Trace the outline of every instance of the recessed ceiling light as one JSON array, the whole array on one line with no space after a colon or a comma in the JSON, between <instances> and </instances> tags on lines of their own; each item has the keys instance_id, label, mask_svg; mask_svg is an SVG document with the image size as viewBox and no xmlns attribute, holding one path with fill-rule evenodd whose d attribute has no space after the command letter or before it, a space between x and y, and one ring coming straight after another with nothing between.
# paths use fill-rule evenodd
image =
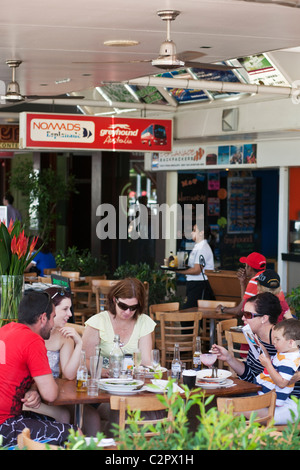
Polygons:
<instances>
[{"instance_id":1,"label":"recessed ceiling light","mask_svg":"<svg viewBox=\"0 0 300 470\"><path fill-rule=\"evenodd\" d=\"M65 79L60 79L55 81L55 84L59 84L66 83L70 82L72 80L69 78L63 78Z\"/></svg>"},{"instance_id":2,"label":"recessed ceiling light","mask_svg":"<svg viewBox=\"0 0 300 470\"><path fill-rule=\"evenodd\" d=\"M139 41L131 40L109 40L102 43L106 46L121 47L131 46L134 46L139 44Z\"/></svg>"}]
</instances>

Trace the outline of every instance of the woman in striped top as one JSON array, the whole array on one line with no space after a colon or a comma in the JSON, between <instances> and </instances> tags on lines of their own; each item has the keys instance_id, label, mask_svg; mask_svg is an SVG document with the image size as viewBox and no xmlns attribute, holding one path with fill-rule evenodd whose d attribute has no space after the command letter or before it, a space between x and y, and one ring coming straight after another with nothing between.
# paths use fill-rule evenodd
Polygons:
<instances>
[{"instance_id":1,"label":"woman in striped top","mask_svg":"<svg viewBox=\"0 0 300 470\"><path fill-rule=\"evenodd\" d=\"M249 324L253 333L257 335L262 345L271 357L276 355L277 351L273 343L273 328L277 322L279 316L281 312L281 308L279 299L269 292L265 292L251 298L246 302L242 318L245 324ZM242 362L233 356L224 348L218 345L213 345L214 350L217 354L219 359L227 362L232 369L236 372L240 379L250 382L255 382L257 376L263 372L264 368L259 359L255 357L250 348L246 362ZM300 383L296 382L293 392L293 395L300 399ZM291 401L291 409L296 413L297 408L295 403ZM278 416L278 420L277 424L285 424L280 421L285 418Z\"/></svg>"}]
</instances>

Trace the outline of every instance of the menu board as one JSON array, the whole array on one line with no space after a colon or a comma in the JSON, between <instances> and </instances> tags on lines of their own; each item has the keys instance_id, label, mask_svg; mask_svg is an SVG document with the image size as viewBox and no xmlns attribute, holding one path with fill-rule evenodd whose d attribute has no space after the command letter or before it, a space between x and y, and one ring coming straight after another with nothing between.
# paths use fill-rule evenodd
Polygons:
<instances>
[{"instance_id":1,"label":"menu board","mask_svg":"<svg viewBox=\"0 0 300 470\"><path fill-rule=\"evenodd\" d=\"M227 218L228 222L227 233L253 233L255 228L256 220L256 182L255 178L244 178L234 177L232 178L228 178L228 188L227 211Z\"/></svg>"}]
</instances>

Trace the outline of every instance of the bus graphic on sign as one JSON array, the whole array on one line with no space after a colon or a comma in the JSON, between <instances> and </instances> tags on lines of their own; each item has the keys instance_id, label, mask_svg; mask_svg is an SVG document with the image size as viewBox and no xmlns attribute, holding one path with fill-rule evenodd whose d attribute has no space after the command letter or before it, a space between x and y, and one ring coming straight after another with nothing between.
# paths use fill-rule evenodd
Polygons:
<instances>
[{"instance_id":1,"label":"bus graphic on sign","mask_svg":"<svg viewBox=\"0 0 300 470\"><path fill-rule=\"evenodd\" d=\"M161 125L157 124L150 124L141 134L141 140L142 144L146 144L150 147L153 145L166 145L167 143L167 139L165 127Z\"/></svg>"}]
</instances>

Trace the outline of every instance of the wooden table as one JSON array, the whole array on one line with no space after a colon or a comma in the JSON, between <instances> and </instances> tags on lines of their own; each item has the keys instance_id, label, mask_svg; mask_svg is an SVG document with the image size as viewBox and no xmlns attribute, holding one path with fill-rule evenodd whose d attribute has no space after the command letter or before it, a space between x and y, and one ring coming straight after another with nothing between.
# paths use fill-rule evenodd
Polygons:
<instances>
[{"instance_id":1,"label":"wooden table","mask_svg":"<svg viewBox=\"0 0 300 470\"><path fill-rule=\"evenodd\" d=\"M234 314L217 312L215 308L199 307L201 308L196 307L178 311L183 314L186 312L201 312L202 314L202 318L207 319L210 321L210 348L214 344L216 340L215 335L215 327L216 321L226 320L229 319L234 318L237 316Z\"/></svg>"},{"instance_id":2,"label":"wooden table","mask_svg":"<svg viewBox=\"0 0 300 470\"><path fill-rule=\"evenodd\" d=\"M111 395L107 392L99 390L98 396L94 397L89 396L86 392L77 392L76 387L76 380L56 379L58 386L58 397L52 402L45 402L49 405L56 406L71 405L75 405L75 424L82 429L83 412L85 404L105 403L109 403ZM213 395L217 397L246 395L251 393L255 393L262 388L255 384L243 381L233 377L233 380L236 385L232 387L228 388L202 389L205 391L205 395ZM151 394L152 392L143 391L138 393L139 396L143 395L143 396Z\"/></svg>"}]
</instances>

